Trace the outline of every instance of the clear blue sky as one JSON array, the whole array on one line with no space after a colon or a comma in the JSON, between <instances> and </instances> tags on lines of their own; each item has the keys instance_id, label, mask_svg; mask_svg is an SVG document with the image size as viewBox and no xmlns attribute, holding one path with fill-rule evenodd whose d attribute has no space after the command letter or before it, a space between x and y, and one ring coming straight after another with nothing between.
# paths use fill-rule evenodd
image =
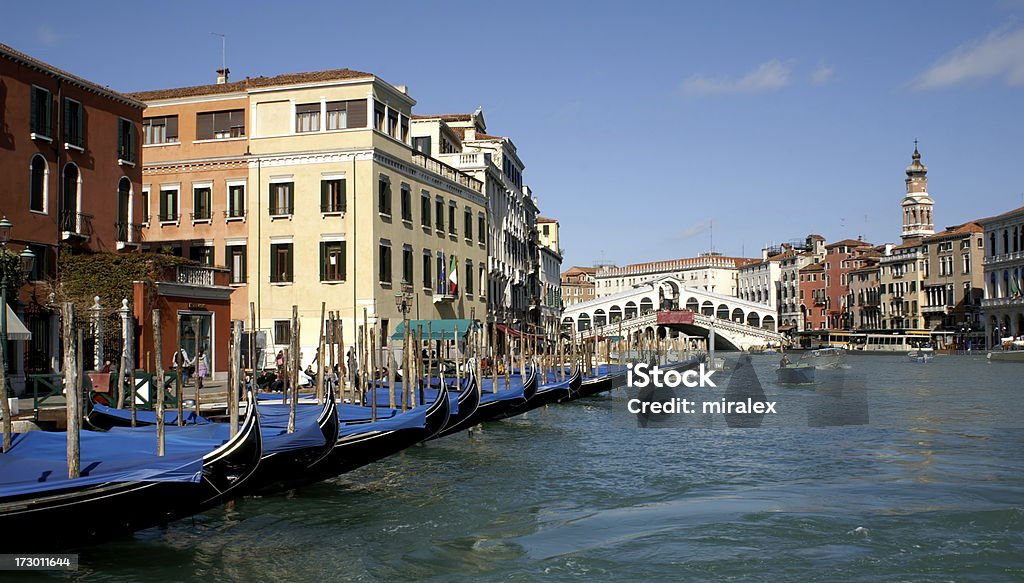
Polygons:
<instances>
[{"instance_id":1,"label":"clear blue sky","mask_svg":"<svg viewBox=\"0 0 1024 583\"><path fill-rule=\"evenodd\" d=\"M541 200L542 213L561 220L566 266L602 259L619 263L689 256L709 248L708 223L713 221L715 250L755 256L763 244L821 233L831 240L861 235L874 243L898 240L904 171L917 138L928 167L937 223L944 226L1024 206L1022 129L1024 125L1024 1L843 3L835 2L760 3L548 2L301 2L49 3L44 11L25 1L6 6L0 25L1 42L115 89L125 91L210 83L221 60L218 31L228 35L227 60L235 78L342 67L372 72L394 84L408 84L419 113L467 112L483 105L490 133L511 136L527 166L524 177Z\"/></svg>"}]
</instances>

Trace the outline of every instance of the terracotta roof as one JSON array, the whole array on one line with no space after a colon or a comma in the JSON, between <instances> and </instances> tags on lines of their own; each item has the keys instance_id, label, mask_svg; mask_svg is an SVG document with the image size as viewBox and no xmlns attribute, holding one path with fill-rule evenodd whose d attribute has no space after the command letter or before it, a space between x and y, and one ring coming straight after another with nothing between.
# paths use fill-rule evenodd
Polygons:
<instances>
[{"instance_id":1,"label":"terracotta roof","mask_svg":"<svg viewBox=\"0 0 1024 583\"><path fill-rule=\"evenodd\" d=\"M460 113L456 114L441 114L421 115L417 114L411 115L412 119L439 119L446 122L453 121L472 121L472 114L466 113Z\"/></svg>"},{"instance_id":2,"label":"terracotta roof","mask_svg":"<svg viewBox=\"0 0 1024 583\"><path fill-rule=\"evenodd\" d=\"M543 216L539 216L535 219L537 223L557 223L558 221L559 220Z\"/></svg>"},{"instance_id":3,"label":"terracotta roof","mask_svg":"<svg viewBox=\"0 0 1024 583\"><path fill-rule=\"evenodd\" d=\"M866 246L870 248L871 244L860 240L848 239L844 239L846 240L839 241L826 245L826 249L833 248L837 246Z\"/></svg>"},{"instance_id":4,"label":"terracotta roof","mask_svg":"<svg viewBox=\"0 0 1024 583\"><path fill-rule=\"evenodd\" d=\"M574 266L561 273L562 276L572 275L574 274L583 273L596 274L598 268L592 267L584 267Z\"/></svg>"},{"instance_id":5,"label":"terracotta roof","mask_svg":"<svg viewBox=\"0 0 1024 583\"><path fill-rule=\"evenodd\" d=\"M808 265L798 270L802 272L809 271L824 271L824 264L819 262L815 262Z\"/></svg>"},{"instance_id":6,"label":"terracotta roof","mask_svg":"<svg viewBox=\"0 0 1024 583\"><path fill-rule=\"evenodd\" d=\"M899 245L893 247L894 250L899 249L907 249L921 246L922 241L922 237L915 237L907 240Z\"/></svg>"},{"instance_id":7,"label":"terracotta roof","mask_svg":"<svg viewBox=\"0 0 1024 583\"><path fill-rule=\"evenodd\" d=\"M501 140L506 139L505 137L492 135L481 132L476 132L476 139L481 140L491 139L496 140Z\"/></svg>"},{"instance_id":8,"label":"terracotta roof","mask_svg":"<svg viewBox=\"0 0 1024 583\"><path fill-rule=\"evenodd\" d=\"M925 237L924 241L930 241L972 233L984 233L984 228L976 222L969 222L961 225L954 225L941 232Z\"/></svg>"},{"instance_id":9,"label":"terracotta roof","mask_svg":"<svg viewBox=\"0 0 1024 583\"><path fill-rule=\"evenodd\" d=\"M642 272L646 269L662 270L667 271L686 268L698 268L707 262L714 261L727 263L731 262L735 268L739 268L750 264L762 262L761 258L745 258L711 255L668 260L630 264L623 266L610 267L607 271L612 271L611 276L617 276L634 275Z\"/></svg>"},{"instance_id":10,"label":"terracotta roof","mask_svg":"<svg viewBox=\"0 0 1024 583\"><path fill-rule=\"evenodd\" d=\"M146 107L144 103L133 98L129 95L117 92L46 63L19 51L7 45L0 43L0 57L5 57L21 64L41 71L54 77L63 79L86 89L135 107L142 109Z\"/></svg>"},{"instance_id":11,"label":"terracotta roof","mask_svg":"<svg viewBox=\"0 0 1024 583\"><path fill-rule=\"evenodd\" d=\"M233 82L136 92L128 94L132 98L145 101L241 92L245 92L249 89L351 79L368 78L373 78L374 74L343 68L330 70L312 72L283 74L271 77L255 77Z\"/></svg>"}]
</instances>

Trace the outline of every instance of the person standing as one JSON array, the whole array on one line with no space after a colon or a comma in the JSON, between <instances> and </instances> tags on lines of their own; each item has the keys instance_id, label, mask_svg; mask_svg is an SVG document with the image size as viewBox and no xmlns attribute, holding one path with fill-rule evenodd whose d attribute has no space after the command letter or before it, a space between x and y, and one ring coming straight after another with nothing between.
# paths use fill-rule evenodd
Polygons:
<instances>
[{"instance_id":1,"label":"person standing","mask_svg":"<svg viewBox=\"0 0 1024 583\"><path fill-rule=\"evenodd\" d=\"M182 347L174 353L172 360L172 365L176 371L180 364L182 377L182 385L185 386L188 384L192 363L184 347Z\"/></svg>"},{"instance_id":2,"label":"person standing","mask_svg":"<svg viewBox=\"0 0 1024 583\"><path fill-rule=\"evenodd\" d=\"M203 387L203 382L209 371L209 366L206 352L201 350L196 358L196 369L195 373L196 385L197 394Z\"/></svg>"}]
</instances>

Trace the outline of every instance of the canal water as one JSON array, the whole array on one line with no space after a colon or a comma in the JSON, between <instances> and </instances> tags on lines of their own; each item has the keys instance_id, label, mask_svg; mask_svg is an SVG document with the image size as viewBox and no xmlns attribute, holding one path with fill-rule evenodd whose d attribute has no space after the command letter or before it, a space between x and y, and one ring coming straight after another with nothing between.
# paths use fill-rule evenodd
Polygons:
<instances>
[{"instance_id":1,"label":"canal water","mask_svg":"<svg viewBox=\"0 0 1024 583\"><path fill-rule=\"evenodd\" d=\"M471 437L456 435L420 446L343 477L281 496L247 499L191 519L81 552L81 571L51 577L88 581L612 581L1024 581L1024 365L985 362L984 356L940 356L932 363L912 363L904 356L850 356L848 373L866 383L855 424L810 428L803 413L778 423L767 417L760 429L737 429L718 424L708 428L639 429L617 418L626 404L626 393L551 407L487 426ZM752 363L768 397L791 409L807 403L791 397L816 395L816 387L784 387L773 383L778 356L755 356Z\"/></svg>"}]
</instances>

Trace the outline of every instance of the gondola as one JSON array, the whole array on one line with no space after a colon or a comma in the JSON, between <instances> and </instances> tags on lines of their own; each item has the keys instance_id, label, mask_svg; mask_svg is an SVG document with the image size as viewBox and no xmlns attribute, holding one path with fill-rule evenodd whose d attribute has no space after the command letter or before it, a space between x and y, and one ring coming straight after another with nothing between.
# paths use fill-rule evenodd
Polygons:
<instances>
[{"instance_id":1,"label":"gondola","mask_svg":"<svg viewBox=\"0 0 1024 583\"><path fill-rule=\"evenodd\" d=\"M432 437L446 426L450 414L451 400L447 391L441 391L438 398L431 403L375 421L358 421L342 423L334 446L326 456L311 466L307 471L309 481L317 481L333 477L372 463Z\"/></svg>"},{"instance_id":2,"label":"gondola","mask_svg":"<svg viewBox=\"0 0 1024 583\"><path fill-rule=\"evenodd\" d=\"M310 469L328 456L337 442L340 426L336 402L329 397L323 405L296 404L295 431L291 433L287 432L290 409L289 405L273 404L262 404L258 406L263 436L264 449L258 472L246 483L245 494L268 494L298 487L311 483Z\"/></svg>"},{"instance_id":3,"label":"gondola","mask_svg":"<svg viewBox=\"0 0 1024 583\"><path fill-rule=\"evenodd\" d=\"M165 456L156 457L153 436L132 430L81 433L81 477L67 480L66 433L31 432L15 436L11 450L0 456L0 531L10 534L4 544L6 552L29 551L38 552L76 548L199 513L237 496L259 465L263 444L251 392L248 396L250 406L238 432L229 439L227 426L207 425L185 427L166 436Z\"/></svg>"},{"instance_id":4,"label":"gondola","mask_svg":"<svg viewBox=\"0 0 1024 583\"><path fill-rule=\"evenodd\" d=\"M523 383L524 394L528 387L530 395L520 402L514 404L495 416L480 421L486 421L513 417L534 409L549 403L557 402L558 398L568 395L568 381L547 386L547 390L542 393L537 372L537 366L533 365L529 370ZM520 376L516 374L513 378Z\"/></svg>"},{"instance_id":5,"label":"gondola","mask_svg":"<svg viewBox=\"0 0 1024 583\"><path fill-rule=\"evenodd\" d=\"M90 426L96 429L105 431L114 427L132 427L131 411L127 409L120 409L94 402L86 418ZM145 410L136 410L136 426L156 425L156 412ZM209 420L197 414L192 410L182 412L183 425L192 425L209 423ZM164 412L164 419L166 426L177 425L178 414L176 409L170 410Z\"/></svg>"},{"instance_id":6,"label":"gondola","mask_svg":"<svg viewBox=\"0 0 1024 583\"><path fill-rule=\"evenodd\" d=\"M449 435L458 431L471 428L483 422L506 418L506 413L512 408L520 405L532 398L537 389L536 377L532 382L523 383L521 376L509 376L509 386L495 391L493 379L485 378L477 381L481 388L480 402L474 414L461 422L459 427L450 427L445 429L440 436Z\"/></svg>"}]
</instances>

